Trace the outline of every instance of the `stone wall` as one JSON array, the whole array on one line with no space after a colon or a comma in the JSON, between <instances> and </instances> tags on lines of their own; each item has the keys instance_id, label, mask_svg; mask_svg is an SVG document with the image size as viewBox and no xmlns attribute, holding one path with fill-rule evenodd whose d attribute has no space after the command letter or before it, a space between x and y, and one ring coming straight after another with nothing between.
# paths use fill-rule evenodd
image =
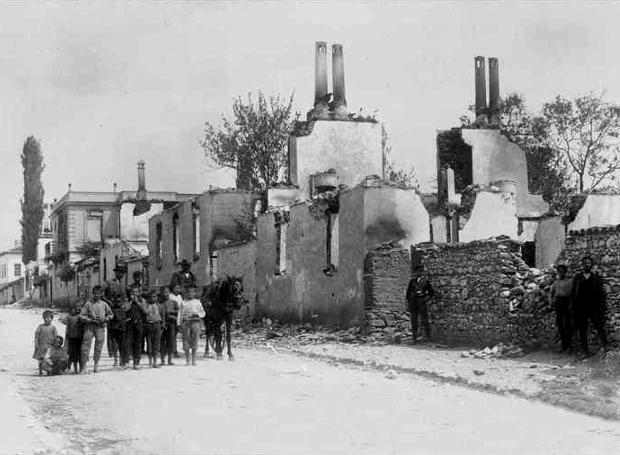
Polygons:
<instances>
[{"instance_id":1,"label":"stone wall","mask_svg":"<svg viewBox=\"0 0 620 455\"><path fill-rule=\"evenodd\" d=\"M580 261L583 256L588 254L592 256L595 270L600 274L604 281L607 299L607 326L608 332L615 340L620 340L620 225L612 227L602 227L570 232L566 239L566 245L558 259L558 263L565 263L569 269L569 275L574 275L580 268Z\"/></svg>"},{"instance_id":2,"label":"stone wall","mask_svg":"<svg viewBox=\"0 0 620 455\"><path fill-rule=\"evenodd\" d=\"M555 278L554 268L541 269L529 268L520 256L520 243L506 238L453 244L420 244L415 252L422 260L431 277L431 282L438 295L429 306L431 326L436 340L450 344L489 345L500 342L520 344L524 346L549 348L558 344L554 310L548 302L549 289ZM408 313L406 307L405 294L411 268L409 251L403 249L384 247L369 252L365 261L365 327L367 331L380 337L409 336ZM557 263L565 263L569 269L569 277L580 271L580 259L587 254L593 255L595 268L605 281L607 297L607 329L612 339L620 340L620 226L595 229L570 233L566 240L566 246L559 256ZM594 330L590 334L591 343L597 344Z\"/></svg>"},{"instance_id":3,"label":"stone wall","mask_svg":"<svg viewBox=\"0 0 620 455\"><path fill-rule=\"evenodd\" d=\"M520 256L520 243L506 238L455 244L420 244L417 251L431 277L431 282L437 294L429 306L430 321L435 339L449 344L490 345L498 342L548 346L554 342L555 332L553 314L549 312L543 287L550 284L548 277L536 269L529 269ZM366 330L378 336L395 337L410 336L405 297L406 289L411 272L409 252L403 249L380 248L372 251L367 255L365 266L365 287L366 293L365 316Z\"/></svg>"}]
</instances>

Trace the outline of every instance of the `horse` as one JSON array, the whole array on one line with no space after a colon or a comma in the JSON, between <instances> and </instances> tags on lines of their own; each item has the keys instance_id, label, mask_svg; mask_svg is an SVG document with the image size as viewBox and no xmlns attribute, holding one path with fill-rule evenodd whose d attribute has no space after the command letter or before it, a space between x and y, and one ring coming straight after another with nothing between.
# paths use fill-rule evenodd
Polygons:
<instances>
[{"instance_id":1,"label":"horse","mask_svg":"<svg viewBox=\"0 0 620 455\"><path fill-rule=\"evenodd\" d=\"M209 351L210 337L215 338L215 346L211 344L212 349L216 352L216 357L218 361L223 359L222 352L223 348L222 343L222 333L221 329L222 323L225 323L225 333L227 348L227 354L230 361L234 360L231 348L231 334L233 314L235 310L239 310L246 301L243 296L244 287L242 277L229 277L219 279L205 287L202 300L206 315L204 319L206 331L206 343L204 357L210 357Z\"/></svg>"}]
</instances>

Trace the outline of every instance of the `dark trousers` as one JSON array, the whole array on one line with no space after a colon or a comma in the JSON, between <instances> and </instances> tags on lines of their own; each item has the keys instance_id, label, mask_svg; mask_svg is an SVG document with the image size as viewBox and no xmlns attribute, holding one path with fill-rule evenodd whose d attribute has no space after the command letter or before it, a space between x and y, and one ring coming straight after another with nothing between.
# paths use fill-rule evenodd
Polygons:
<instances>
[{"instance_id":1,"label":"dark trousers","mask_svg":"<svg viewBox=\"0 0 620 455\"><path fill-rule=\"evenodd\" d=\"M169 321L165 323L165 328L162 333L162 344L161 348L162 356L165 354L171 355L175 353L177 344L177 340L176 321Z\"/></svg>"},{"instance_id":2,"label":"dark trousers","mask_svg":"<svg viewBox=\"0 0 620 455\"><path fill-rule=\"evenodd\" d=\"M143 338L143 329L142 324L129 323L126 327L125 332L125 351L127 358L133 357L133 363L139 364L142 352L141 347L142 342Z\"/></svg>"},{"instance_id":3,"label":"dark trousers","mask_svg":"<svg viewBox=\"0 0 620 455\"><path fill-rule=\"evenodd\" d=\"M149 358L158 356L160 352L161 326L161 322L151 322L145 324L146 331L147 351Z\"/></svg>"},{"instance_id":4,"label":"dark trousers","mask_svg":"<svg viewBox=\"0 0 620 455\"><path fill-rule=\"evenodd\" d=\"M79 365L80 370L82 366L81 349L83 338L81 337L76 337L67 339L67 344L69 360L69 366L72 364Z\"/></svg>"},{"instance_id":5,"label":"dark trousers","mask_svg":"<svg viewBox=\"0 0 620 455\"><path fill-rule=\"evenodd\" d=\"M562 347L564 349L568 349L572 347L572 338L573 334L572 327L572 323L569 305L570 297L556 297L555 307L556 311L556 322L561 341Z\"/></svg>"},{"instance_id":6,"label":"dark trousers","mask_svg":"<svg viewBox=\"0 0 620 455\"><path fill-rule=\"evenodd\" d=\"M110 356L115 357L120 354L121 359L121 365L125 365L128 361L128 357L125 348L125 329L108 329L108 349Z\"/></svg>"},{"instance_id":7,"label":"dark trousers","mask_svg":"<svg viewBox=\"0 0 620 455\"><path fill-rule=\"evenodd\" d=\"M581 311L577 310L575 316L577 329L578 329L580 338L581 346L585 354L589 352L588 345L588 324L590 320L593 323L603 347L607 347L608 342L605 330L603 313L601 310Z\"/></svg>"},{"instance_id":8,"label":"dark trousers","mask_svg":"<svg viewBox=\"0 0 620 455\"><path fill-rule=\"evenodd\" d=\"M425 332L425 334L428 340L431 340L431 333L427 305L427 298L422 298L420 299L415 299L409 302L409 308L411 325L412 335L414 342L417 341L418 317L420 318Z\"/></svg>"}]
</instances>

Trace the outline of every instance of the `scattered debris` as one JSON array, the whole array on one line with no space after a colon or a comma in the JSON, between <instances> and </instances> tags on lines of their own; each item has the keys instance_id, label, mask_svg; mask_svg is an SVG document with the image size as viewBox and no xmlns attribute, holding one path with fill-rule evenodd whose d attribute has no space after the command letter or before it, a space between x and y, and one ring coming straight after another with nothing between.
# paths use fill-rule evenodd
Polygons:
<instances>
[{"instance_id":1,"label":"scattered debris","mask_svg":"<svg viewBox=\"0 0 620 455\"><path fill-rule=\"evenodd\" d=\"M398 376L397 372L394 370L393 369L389 369L387 372L385 377L388 379L396 379Z\"/></svg>"},{"instance_id":2,"label":"scattered debris","mask_svg":"<svg viewBox=\"0 0 620 455\"><path fill-rule=\"evenodd\" d=\"M522 348L516 345L507 345L500 343L491 348L487 347L481 350L471 350L468 352L461 353L461 357L472 357L480 359L499 358L515 358L524 356L524 352Z\"/></svg>"}]
</instances>

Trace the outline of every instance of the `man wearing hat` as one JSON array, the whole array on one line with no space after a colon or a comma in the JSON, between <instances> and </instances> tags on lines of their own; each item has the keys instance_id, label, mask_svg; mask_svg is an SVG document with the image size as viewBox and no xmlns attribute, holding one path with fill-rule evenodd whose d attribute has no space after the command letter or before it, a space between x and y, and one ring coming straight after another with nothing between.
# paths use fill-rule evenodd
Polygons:
<instances>
[{"instance_id":1,"label":"man wearing hat","mask_svg":"<svg viewBox=\"0 0 620 455\"><path fill-rule=\"evenodd\" d=\"M434 296L434 290L430 283L428 275L425 272L423 264L419 264L415 267L413 276L410 281L407 289L406 296L410 316L413 344L417 344L417 337L418 315L419 315L428 341L432 341L427 306L428 300Z\"/></svg>"},{"instance_id":2,"label":"man wearing hat","mask_svg":"<svg viewBox=\"0 0 620 455\"><path fill-rule=\"evenodd\" d=\"M181 271L177 272L173 274L169 285L171 290L178 285L185 290L191 287L197 287L197 281L194 275L191 271L191 263L184 258L181 263Z\"/></svg>"},{"instance_id":3,"label":"man wearing hat","mask_svg":"<svg viewBox=\"0 0 620 455\"><path fill-rule=\"evenodd\" d=\"M117 264L114 269L115 278L105 282L103 287L104 295L104 299L109 305L113 312L114 316L108 323L107 340L108 352L109 356L114 358L114 366L119 365L119 353L120 357L121 366L124 366L127 362L124 349L125 343L124 337L125 333L125 313L128 308L127 289L123 279L125 272L125 268Z\"/></svg>"}]
</instances>

